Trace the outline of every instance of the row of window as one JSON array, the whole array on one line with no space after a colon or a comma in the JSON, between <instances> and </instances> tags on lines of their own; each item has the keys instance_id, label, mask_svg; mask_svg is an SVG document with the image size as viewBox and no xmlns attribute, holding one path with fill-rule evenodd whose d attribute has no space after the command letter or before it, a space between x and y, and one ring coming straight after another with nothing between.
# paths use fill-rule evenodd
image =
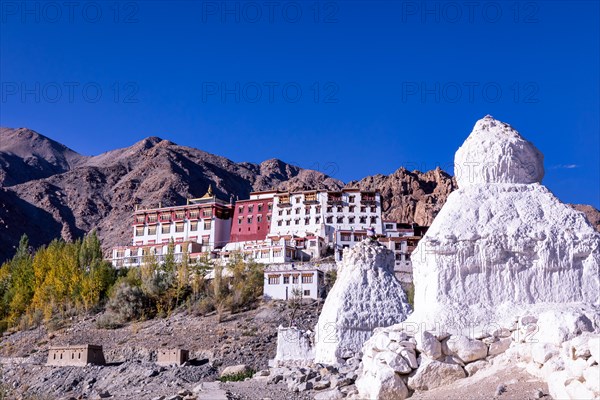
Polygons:
<instances>
[{"instance_id":1,"label":"row of window","mask_svg":"<svg viewBox=\"0 0 600 400\"><path fill-rule=\"evenodd\" d=\"M335 218L331 216L325 218L326 223L332 224L335 223L340 224L344 224L346 217L340 216ZM378 217L376 216L367 217L362 215L358 220L360 224L367 224L368 219L371 224L376 224ZM277 222L277 226L288 226L292 225L292 220L284 220L286 221L279 220ZM352 217L347 217L347 224L356 224L356 217L350 216ZM304 217L304 225L310 225L310 217ZM300 225L301 218L296 218L293 222L294 225ZM315 217L315 224L321 224L321 217Z\"/></svg>"},{"instance_id":2,"label":"row of window","mask_svg":"<svg viewBox=\"0 0 600 400\"><path fill-rule=\"evenodd\" d=\"M150 223L154 223L159 221L170 221L173 217L177 220L181 220L186 218L186 211L184 210L182 211L177 211L173 213L169 212L157 214L150 214L147 216L147 221ZM192 210L187 212L189 219L198 219L200 215L200 210ZM213 211L211 208L202 210L202 217L213 217ZM136 215L135 218L136 223L144 223L146 220L146 215Z\"/></svg>"},{"instance_id":3,"label":"row of window","mask_svg":"<svg viewBox=\"0 0 600 400\"><path fill-rule=\"evenodd\" d=\"M318 201L316 194L307 194L304 201L310 202L311 201ZM357 195L349 195L347 202L350 203L355 203L357 199ZM342 201L342 197L338 195L338 196L332 195L334 196L328 196L328 200L338 201ZM289 203L289 196L280 196L280 203ZM295 196L293 201L297 204L302 203L302 196ZM365 196L365 199L369 200L373 199L374 201L374 196Z\"/></svg>"},{"instance_id":4,"label":"row of window","mask_svg":"<svg viewBox=\"0 0 600 400\"><path fill-rule=\"evenodd\" d=\"M326 209L326 213L334 213L332 212L343 213L344 211L344 206L338 206L334 207L329 205ZM318 214L321 212L321 206L305 206L305 214L309 214L313 211ZM368 206L360 206L360 213L366 213L368 209L372 213L377 213L377 207L375 206L366 207ZM285 210L279 210L278 213L279 216L286 215L292 215L292 209L287 209ZM352 205L347 207L347 212L352 213L356 212L356 206ZM301 208L295 208L294 211L295 214L301 214Z\"/></svg>"},{"instance_id":5,"label":"row of window","mask_svg":"<svg viewBox=\"0 0 600 400\"><path fill-rule=\"evenodd\" d=\"M240 214L244 213L245 207L244 205L240 205L239 207L238 205L238 211ZM248 205L247 207L248 213L250 213L254 212L254 205ZM262 212L263 208L263 204L257 204L257 212ZM271 211L272 209L272 203L268 203L268 211Z\"/></svg>"},{"instance_id":6,"label":"row of window","mask_svg":"<svg viewBox=\"0 0 600 400\"><path fill-rule=\"evenodd\" d=\"M174 226L174 233L180 233L184 232L185 228L185 223L176 223L174 224L161 224L160 230L162 234L167 234L172 232L171 226L175 225ZM189 231L198 231L199 226L198 221L191 221L188 223L189 227ZM158 229L157 225L147 226L147 235L155 235ZM135 236L144 236L144 232L146 227L141 226L135 228ZM211 220L204 220L203 223L203 230L211 230Z\"/></svg>"},{"instance_id":7,"label":"row of window","mask_svg":"<svg viewBox=\"0 0 600 400\"><path fill-rule=\"evenodd\" d=\"M253 220L253 216L248 216L245 218L248 224L252 224ZM263 219L261 214L256 216L256 221L257 223L261 223ZM244 217L238 217L238 224L241 225L242 225L244 221ZM271 220L271 215L267 215L267 221L270 222Z\"/></svg>"},{"instance_id":8,"label":"row of window","mask_svg":"<svg viewBox=\"0 0 600 400\"><path fill-rule=\"evenodd\" d=\"M273 285L280 284L280 280L281 276L279 275L272 275L268 277L268 284ZM309 275L302 275L301 280L303 284L309 284L313 283L313 274ZM292 284L299 284L299 275L292 275ZM283 276L283 284L290 284L290 276Z\"/></svg>"},{"instance_id":9,"label":"row of window","mask_svg":"<svg viewBox=\"0 0 600 400\"><path fill-rule=\"evenodd\" d=\"M345 242L349 242L352 241L352 235L348 233L345 233L340 235L340 240ZM358 242L364 240L366 236L365 234L354 233L354 241Z\"/></svg>"}]
</instances>

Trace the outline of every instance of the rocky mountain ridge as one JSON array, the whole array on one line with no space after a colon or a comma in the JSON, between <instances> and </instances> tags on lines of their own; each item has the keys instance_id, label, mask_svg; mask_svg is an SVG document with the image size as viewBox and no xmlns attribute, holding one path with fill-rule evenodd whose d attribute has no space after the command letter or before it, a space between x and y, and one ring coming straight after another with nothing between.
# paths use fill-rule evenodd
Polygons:
<instances>
[{"instance_id":1,"label":"rocky mountain ridge","mask_svg":"<svg viewBox=\"0 0 600 400\"><path fill-rule=\"evenodd\" d=\"M0 262L12 256L20 236L27 233L33 246L43 245L58 237L71 241L96 228L105 249L130 242L130 226L131 214L136 204L146 207L183 204L187 198L202 197L210 184L220 199L247 198L250 192L270 189L299 190L314 188L334 190L346 187L356 187L366 190L379 190L382 195L383 218L429 226L448 196L457 187L454 178L439 168L427 172L411 171L401 168L389 175L373 175L346 184L319 171L304 169L277 159L266 160L259 164L245 162L237 163L225 158L156 137L148 137L128 147L93 156L84 156L45 136L27 128L0 128ZM581 208L597 226L600 219L596 210L588 205Z\"/></svg>"}]
</instances>

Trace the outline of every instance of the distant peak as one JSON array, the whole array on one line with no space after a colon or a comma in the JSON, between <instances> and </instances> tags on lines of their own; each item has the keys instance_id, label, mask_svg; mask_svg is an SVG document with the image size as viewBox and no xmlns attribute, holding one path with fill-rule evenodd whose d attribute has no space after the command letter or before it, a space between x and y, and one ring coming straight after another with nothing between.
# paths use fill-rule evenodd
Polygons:
<instances>
[{"instance_id":1,"label":"distant peak","mask_svg":"<svg viewBox=\"0 0 600 400\"><path fill-rule=\"evenodd\" d=\"M172 142L168 141L156 136L151 136L141 140L134 145L136 147L140 147L144 149L149 149L159 144L172 144Z\"/></svg>"}]
</instances>

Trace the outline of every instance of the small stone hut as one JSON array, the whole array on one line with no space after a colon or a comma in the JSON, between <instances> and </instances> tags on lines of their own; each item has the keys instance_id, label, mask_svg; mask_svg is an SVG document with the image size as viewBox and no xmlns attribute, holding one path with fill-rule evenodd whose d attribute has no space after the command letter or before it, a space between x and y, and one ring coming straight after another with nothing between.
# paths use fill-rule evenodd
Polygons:
<instances>
[{"instance_id":1,"label":"small stone hut","mask_svg":"<svg viewBox=\"0 0 600 400\"><path fill-rule=\"evenodd\" d=\"M78 345L64 346L50 347L47 361L47 365L60 366L84 366L88 364L105 365L105 360L102 346L87 344L85 345Z\"/></svg>"},{"instance_id":2,"label":"small stone hut","mask_svg":"<svg viewBox=\"0 0 600 400\"><path fill-rule=\"evenodd\" d=\"M157 353L157 359L156 364L165 366L170 365L181 365L189 360L189 351L181 349L160 349Z\"/></svg>"}]
</instances>

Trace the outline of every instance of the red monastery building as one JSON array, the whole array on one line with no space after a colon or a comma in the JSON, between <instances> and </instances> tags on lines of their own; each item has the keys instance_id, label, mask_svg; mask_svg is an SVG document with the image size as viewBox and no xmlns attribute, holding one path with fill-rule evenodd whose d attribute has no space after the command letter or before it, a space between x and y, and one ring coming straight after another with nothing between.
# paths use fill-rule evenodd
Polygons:
<instances>
[{"instance_id":1,"label":"red monastery building","mask_svg":"<svg viewBox=\"0 0 600 400\"><path fill-rule=\"evenodd\" d=\"M255 192L250 194L250 199L244 200L238 200L235 205L230 238L229 242L239 242L263 240L265 239L270 230L271 221L273 206L273 198L277 191L264 191L262 192Z\"/></svg>"}]
</instances>

